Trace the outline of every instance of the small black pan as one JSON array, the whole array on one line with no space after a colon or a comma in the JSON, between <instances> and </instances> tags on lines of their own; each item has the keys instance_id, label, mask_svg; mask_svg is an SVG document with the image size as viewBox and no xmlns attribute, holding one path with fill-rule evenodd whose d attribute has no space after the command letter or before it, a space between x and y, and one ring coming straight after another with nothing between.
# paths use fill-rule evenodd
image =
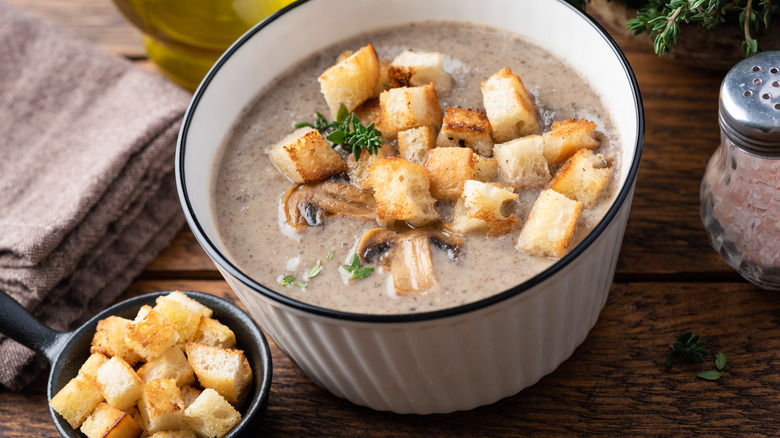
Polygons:
<instances>
[{"instance_id":1,"label":"small black pan","mask_svg":"<svg viewBox=\"0 0 780 438\"><path fill-rule=\"evenodd\" d=\"M98 321L112 315L134 319L139 309L144 305L154 306L156 297L170 293L169 291L152 293L132 298L114 305L99 313L74 331L60 332L49 328L33 317L30 313L4 292L0 290L0 332L49 359L51 366L47 389L49 401L71 378L76 376L80 367L88 357L90 346ZM238 348L243 350L251 366L254 376L252 394L246 407L240 409L242 420L226 437L250 436L258 426L266 409L272 377L272 361L268 342L256 322L245 312L233 304L221 298L201 292L181 291L212 309L214 318L231 328L235 332ZM50 407L50 412L57 428L63 437L84 437L82 433L76 431L58 414Z\"/></svg>"}]
</instances>

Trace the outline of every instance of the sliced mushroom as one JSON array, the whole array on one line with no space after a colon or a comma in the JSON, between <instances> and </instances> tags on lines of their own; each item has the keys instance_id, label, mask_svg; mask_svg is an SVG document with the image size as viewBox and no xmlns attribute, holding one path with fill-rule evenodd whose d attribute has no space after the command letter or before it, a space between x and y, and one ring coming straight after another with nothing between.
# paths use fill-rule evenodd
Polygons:
<instances>
[{"instance_id":1,"label":"sliced mushroom","mask_svg":"<svg viewBox=\"0 0 780 438\"><path fill-rule=\"evenodd\" d=\"M374 228L365 233L358 244L358 253L363 260L369 262L376 260L380 263L390 266L395 292L399 295L412 295L431 290L437 285L431 254L431 244L448 251L448 256L452 259L457 257L461 242L459 238L437 229L428 228L410 229L398 229Z\"/></svg>"},{"instance_id":2,"label":"sliced mushroom","mask_svg":"<svg viewBox=\"0 0 780 438\"><path fill-rule=\"evenodd\" d=\"M332 179L318 182L294 186L289 189L282 199L282 205L285 216L285 221L291 226L299 230L312 226L320 225L324 215L344 215L371 220L375 220L375 202L372 192L347 184L337 182Z\"/></svg>"}]
</instances>

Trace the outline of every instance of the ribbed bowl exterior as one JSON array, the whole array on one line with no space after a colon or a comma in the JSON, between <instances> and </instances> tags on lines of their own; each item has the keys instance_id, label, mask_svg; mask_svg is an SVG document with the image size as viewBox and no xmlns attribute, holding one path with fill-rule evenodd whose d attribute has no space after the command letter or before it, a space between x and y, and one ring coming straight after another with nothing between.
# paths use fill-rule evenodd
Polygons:
<instances>
[{"instance_id":1,"label":"ribbed bowl exterior","mask_svg":"<svg viewBox=\"0 0 780 438\"><path fill-rule=\"evenodd\" d=\"M575 351L594 325L606 301L611 284L630 206L630 196L603 234L577 258L560 271L527 291L486 308L440 319L397 323L346 321L294 310L255 292L225 271L223 275L242 301L280 348L316 383L336 395L377 410L419 414L444 413L475 408L515 394L554 370Z\"/></svg>"}]
</instances>

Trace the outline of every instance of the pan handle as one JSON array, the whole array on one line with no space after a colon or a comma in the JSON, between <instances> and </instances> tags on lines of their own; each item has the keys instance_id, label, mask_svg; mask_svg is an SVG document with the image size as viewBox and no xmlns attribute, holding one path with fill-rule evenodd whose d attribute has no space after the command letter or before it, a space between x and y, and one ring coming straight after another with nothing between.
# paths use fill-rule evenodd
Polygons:
<instances>
[{"instance_id":1,"label":"pan handle","mask_svg":"<svg viewBox=\"0 0 780 438\"><path fill-rule=\"evenodd\" d=\"M66 343L71 334L54 330L43 324L4 291L0 290L0 332L23 345L44 356L52 363L57 357Z\"/></svg>"}]
</instances>

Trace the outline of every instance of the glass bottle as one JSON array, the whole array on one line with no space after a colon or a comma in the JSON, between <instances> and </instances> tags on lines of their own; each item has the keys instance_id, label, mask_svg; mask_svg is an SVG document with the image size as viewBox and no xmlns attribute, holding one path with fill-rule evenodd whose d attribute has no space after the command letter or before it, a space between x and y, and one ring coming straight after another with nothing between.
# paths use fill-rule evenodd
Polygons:
<instances>
[{"instance_id":1,"label":"glass bottle","mask_svg":"<svg viewBox=\"0 0 780 438\"><path fill-rule=\"evenodd\" d=\"M719 104L719 121L722 142L709 161L701 185L701 218L711 243L728 265L735 269L746 279L766 289L780 290L780 50L761 53L742 60L727 73L721 86Z\"/></svg>"}]
</instances>

